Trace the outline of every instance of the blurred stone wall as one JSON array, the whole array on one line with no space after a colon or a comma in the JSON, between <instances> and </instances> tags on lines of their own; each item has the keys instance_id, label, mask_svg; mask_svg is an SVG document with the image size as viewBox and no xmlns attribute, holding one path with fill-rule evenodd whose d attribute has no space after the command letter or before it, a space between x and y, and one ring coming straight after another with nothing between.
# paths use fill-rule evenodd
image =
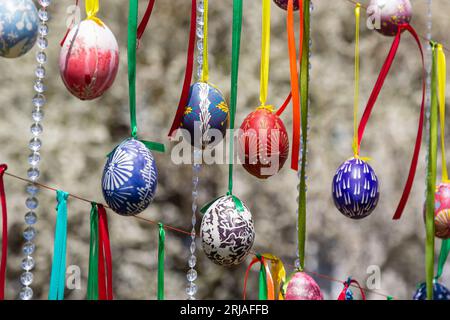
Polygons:
<instances>
[{"instance_id":1,"label":"blurred stone wall","mask_svg":"<svg viewBox=\"0 0 450 320\"><path fill-rule=\"evenodd\" d=\"M424 279L424 231L422 213L424 194L425 151L421 155L416 182L403 218L398 222L391 219L405 181L415 139L421 96L421 69L418 51L411 37L404 35L397 57L375 109L362 146L362 155L371 157L382 186L379 205L371 216L361 221L353 221L342 216L333 205L330 185L335 170L351 153L353 88L354 30L353 5L344 0L315 0L312 18L312 56L309 166L308 170L307 269L342 280L351 275L364 283L368 265L381 267L381 291L400 298L410 299L417 283ZM103 201L100 181L106 154L129 134L128 93L126 57L127 25L127 1L102 0L99 15L115 34L120 44L120 70L114 85L102 98L88 102L79 101L68 93L60 78L58 68L59 43L65 33L66 8L74 1L53 1L51 8L49 62L47 66L48 102L45 111L42 157L42 182L90 199ZM138 53L138 119L141 137L168 144L166 135L175 111L183 81L190 11L190 0L156 1L154 12ZM286 166L279 174L266 181L258 181L237 165L235 172L235 192L252 210L256 228L255 251L275 253L292 267L296 250L296 174ZM109 217L113 259L115 297L119 299L152 299L156 298L157 262L157 227L132 218L124 218L111 213ZM29 132L31 117L35 60L32 52L17 60L1 59L0 96L1 121L0 132L0 162L8 163L10 173L26 176ZM155 154L160 176L156 201L142 216L186 229L190 229L191 211L191 167L187 165L176 166L169 160L170 148L166 154ZM244 19L240 68L237 125L258 105L261 1L244 0ZM232 0L210 0L210 80L229 97L232 8ZM198 299L241 299L244 274L248 262L233 268L222 268L211 263L200 250L198 254ZM42 189L40 199L34 288L35 298L46 299L51 264L55 219L55 194ZM89 247L89 204L72 199L69 203L69 220L67 265L79 265L82 271L82 290L66 290L67 299L84 299L86 291ZM25 194L22 182L5 177L8 197L10 243L8 261L7 298L18 298L19 282ZM280 106L290 89L284 11L272 5L272 36L269 102ZM362 24L361 45L361 107L365 104L390 46L391 40L367 29ZM186 236L167 231L166 294L168 299L184 299L189 241ZM203 166L200 179L200 203L226 192L227 165ZM448 44L450 22L445 14L450 11L450 1L434 0L434 38ZM415 0L413 24L421 34L425 34L426 0ZM340 284L316 277L328 299L335 299L341 288ZM257 298L257 274L253 271L248 291L251 298ZM283 117L290 131L291 114L287 111ZM141 0L141 16L147 2ZM369 293L370 300L383 298Z\"/></svg>"}]
</instances>

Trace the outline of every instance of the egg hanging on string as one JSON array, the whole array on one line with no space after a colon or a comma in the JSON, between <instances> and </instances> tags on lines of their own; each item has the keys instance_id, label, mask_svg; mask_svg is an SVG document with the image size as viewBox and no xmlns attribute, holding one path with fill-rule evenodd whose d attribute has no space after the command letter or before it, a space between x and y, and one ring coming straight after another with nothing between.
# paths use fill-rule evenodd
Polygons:
<instances>
[{"instance_id":1,"label":"egg hanging on string","mask_svg":"<svg viewBox=\"0 0 450 320\"><path fill-rule=\"evenodd\" d=\"M119 65L119 52L117 40L112 32L103 22L86 19L70 30L62 46L59 59L59 66L62 79L67 89L75 96L82 100L91 100L102 96L112 85L116 77Z\"/></svg>"},{"instance_id":2,"label":"egg hanging on string","mask_svg":"<svg viewBox=\"0 0 450 320\"><path fill-rule=\"evenodd\" d=\"M387 36L395 36L398 31L398 26L402 24L409 24L412 18L412 7L409 0L371 0L367 9L367 15L372 26L380 33Z\"/></svg>"},{"instance_id":3,"label":"egg hanging on string","mask_svg":"<svg viewBox=\"0 0 450 320\"><path fill-rule=\"evenodd\" d=\"M433 300L450 300L450 291L446 287L434 280L433 283ZM418 288L413 297L413 300L427 300L426 285L426 283L423 283L418 286Z\"/></svg>"},{"instance_id":4,"label":"egg hanging on string","mask_svg":"<svg viewBox=\"0 0 450 320\"><path fill-rule=\"evenodd\" d=\"M274 175L279 172L288 158L289 150L289 141L286 129L281 119L267 107L260 107L248 115L244 120L240 128L239 137L239 155L245 169L251 174L260 179L266 179Z\"/></svg>"},{"instance_id":5,"label":"egg hanging on string","mask_svg":"<svg viewBox=\"0 0 450 320\"><path fill-rule=\"evenodd\" d=\"M229 108L222 93L216 87L209 83L203 82L198 82L191 85L187 107L186 105L180 128L183 129L183 133L186 139L194 146L200 148L204 148L209 145L214 145L221 141L225 135L229 120Z\"/></svg>"},{"instance_id":6,"label":"egg hanging on string","mask_svg":"<svg viewBox=\"0 0 450 320\"><path fill-rule=\"evenodd\" d=\"M435 196L435 233L436 237L443 239L450 239L450 183L442 183L437 186Z\"/></svg>"},{"instance_id":7,"label":"egg hanging on string","mask_svg":"<svg viewBox=\"0 0 450 320\"><path fill-rule=\"evenodd\" d=\"M281 8L285 10L287 10L288 6L288 0L274 0L274 3ZM294 0L293 3L294 12L295 10L296 12L299 8L299 2L298 0Z\"/></svg>"},{"instance_id":8,"label":"egg hanging on string","mask_svg":"<svg viewBox=\"0 0 450 320\"><path fill-rule=\"evenodd\" d=\"M2 0L0 3L0 56L7 58L17 58L27 53L35 44L38 34L38 23L39 21L37 8L36 7L32 0Z\"/></svg>"},{"instance_id":9,"label":"egg hanging on string","mask_svg":"<svg viewBox=\"0 0 450 320\"><path fill-rule=\"evenodd\" d=\"M255 232L251 214L248 208L244 204L241 211L237 208L232 196L223 196L215 201L207 210L202 219L200 235L202 239L202 246L206 256L216 264L224 266L228 266L240 264L247 256L252 248L255 237Z\"/></svg>"},{"instance_id":10,"label":"egg hanging on string","mask_svg":"<svg viewBox=\"0 0 450 320\"><path fill-rule=\"evenodd\" d=\"M365 161L359 158L351 158L343 163L336 172L332 184L332 193L334 202L338 210L344 215L353 219L361 219L370 215L375 208L378 202L379 196L378 179L372 167Z\"/></svg>"},{"instance_id":11,"label":"egg hanging on string","mask_svg":"<svg viewBox=\"0 0 450 320\"><path fill-rule=\"evenodd\" d=\"M141 142L133 138L129 138L124 141L112 151L108 158L103 171L102 184L103 195L108 206L115 212L121 215L128 216L137 215L146 209L153 200L156 191L158 175L156 164L152 154L148 148Z\"/></svg>"},{"instance_id":12,"label":"egg hanging on string","mask_svg":"<svg viewBox=\"0 0 450 320\"><path fill-rule=\"evenodd\" d=\"M285 295L285 300L323 300L323 295L320 288L313 278L304 272L298 272L293 275L288 284Z\"/></svg>"}]
</instances>

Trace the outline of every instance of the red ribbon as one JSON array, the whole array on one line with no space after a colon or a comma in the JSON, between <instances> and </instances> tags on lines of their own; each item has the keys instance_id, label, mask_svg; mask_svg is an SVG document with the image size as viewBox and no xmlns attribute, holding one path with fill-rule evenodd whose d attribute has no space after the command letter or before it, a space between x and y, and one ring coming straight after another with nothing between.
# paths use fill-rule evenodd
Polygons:
<instances>
[{"instance_id":1,"label":"red ribbon","mask_svg":"<svg viewBox=\"0 0 450 320\"><path fill-rule=\"evenodd\" d=\"M155 1L156 0L149 0L149 2L145 13L143 18L139 25L137 30L138 48L140 47L141 39L144 33L147 26L152 13Z\"/></svg>"},{"instance_id":2,"label":"red ribbon","mask_svg":"<svg viewBox=\"0 0 450 320\"><path fill-rule=\"evenodd\" d=\"M344 287L339 296L337 300L346 300L346 293L349 288L352 284L356 285L360 290L362 300L366 300L366 297L364 291L358 282L358 281L352 279L348 281L347 280L344 284Z\"/></svg>"},{"instance_id":3,"label":"red ribbon","mask_svg":"<svg viewBox=\"0 0 450 320\"><path fill-rule=\"evenodd\" d=\"M358 150L359 151L361 142L364 134L365 128L370 117L371 113L394 59L400 43L402 31L407 30L414 38L420 50L423 69L422 92L422 98L419 123L415 146L413 155L406 184L404 188L403 193L393 218L395 220L400 219L410 194L415 176L421 145L423 131L423 127L425 108L425 75L424 56L422 46L419 38L413 27L408 24L400 26L389 53L385 61L370 97L359 125L358 134L359 141Z\"/></svg>"},{"instance_id":4,"label":"red ribbon","mask_svg":"<svg viewBox=\"0 0 450 320\"><path fill-rule=\"evenodd\" d=\"M4 300L5 279L6 275L7 253L8 246L7 221L7 215L6 196L4 186L4 182L3 180L4 174L7 169L7 164L0 164L0 197L2 212L2 251L0 267L0 300Z\"/></svg>"},{"instance_id":5,"label":"red ribbon","mask_svg":"<svg viewBox=\"0 0 450 320\"><path fill-rule=\"evenodd\" d=\"M112 261L110 243L107 218L105 209L102 204L97 204L98 211L99 217L99 240L98 238L99 246L98 277L98 296L99 300L113 300L112 283ZM106 269L105 266L105 261L106 263Z\"/></svg>"},{"instance_id":6,"label":"red ribbon","mask_svg":"<svg viewBox=\"0 0 450 320\"><path fill-rule=\"evenodd\" d=\"M251 262L247 268L244 280L243 296L243 300L246 300L246 292L249 273L254 264L258 263L259 262L263 266L264 266L266 274L267 290L267 299L270 300L275 300L275 291L274 286L273 279L265 259L263 256L255 256L255 257Z\"/></svg>"},{"instance_id":7,"label":"red ribbon","mask_svg":"<svg viewBox=\"0 0 450 320\"><path fill-rule=\"evenodd\" d=\"M171 126L168 136L171 137L174 131L179 128L180 124L182 120L185 108L188 102L189 94L193 71L194 50L195 46L196 32L197 0L192 0L191 8L191 12L190 31L188 48L186 65L184 82L183 87L178 106L175 117Z\"/></svg>"}]
</instances>

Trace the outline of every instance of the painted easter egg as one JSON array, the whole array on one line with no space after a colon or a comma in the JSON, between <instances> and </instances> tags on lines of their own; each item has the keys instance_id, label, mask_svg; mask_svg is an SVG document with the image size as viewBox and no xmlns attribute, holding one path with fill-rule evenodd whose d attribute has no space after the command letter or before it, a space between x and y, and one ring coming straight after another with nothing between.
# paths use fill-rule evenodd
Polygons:
<instances>
[{"instance_id":1,"label":"painted easter egg","mask_svg":"<svg viewBox=\"0 0 450 320\"><path fill-rule=\"evenodd\" d=\"M332 193L334 202L338 210L347 217L354 219L361 219L370 215L375 208L378 202L379 196L378 179L372 167L366 162L358 158L351 158L343 163L337 170L332 183Z\"/></svg>"},{"instance_id":2,"label":"painted easter egg","mask_svg":"<svg viewBox=\"0 0 450 320\"><path fill-rule=\"evenodd\" d=\"M60 73L63 81L68 90L75 96L82 100L91 100L100 97L104 92L110 88L116 77L119 64L119 53L117 40L109 28L105 25L92 20L84 20L70 31L61 49L59 60Z\"/></svg>"},{"instance_id":3,"label":"painted easter egg","mask_svg":"<svg viewBox=\"0 0 450 320\"><path fill-rule=\"evenodd\" d=\"M288 4L288 0L274 0L275 4L281 8L285 10L287 10ZM299 2L298 0L294 0L293 2L293 6L294 10L295 11L299 9Z\"/></svg>"},{"instance_id":4,"label":"painted easter egg","mask_svg":"<svg viewBox=\"0 0 450 320\"><path fill-rule=\"evenodd\" d=\"M183 133L192 145L196 147L203 148L210 144L215 144L222 140L226 133L229 119L229 108L222 93L214 86L208 83L202 82L197 82L191 86L187 105L185 109L184 114L180 128L184 129Z\"/></svg>"},{"instance_id":5,"label":"painted easter egg","mask_svg":"<svg viewBox=\"0 0 450 320\"><path fill-rule=\"evenodd\" d=\"M208 258L218 265L227 266L240 264L246 257L251 249L255 238L255 232L251 214L248 208L244 204L242 212L238 210L232 196L223 196L214 202L208 209L203 217L201 225L201 236L203 249Z\"/></svg>"},{"instance_id":6,"label":"painted easter egg","mask_svg":"<svg viewBox=\"0 0 450 320\"><path fill-rule=\"evenodd\" d=\"M103 171L102 184L103 195L107 204L112 210L121 215L129 216L138 214L147 208L153 200L157 186L157 181L158 173L153 155L143 143L133 138L129 138L124 141L109 155Z\"/></svg>"},{"instance_id":7,"label":"painted easter egg","mask_svg":"<svg viewBox=\"0 0 450 320\"><path fill-rule=\"evenodd\" d=\"M313 278L304 272L296 272L292 277L287 286L285 296L285 300L323 300L323 296L320 288Z\"/></svg>"},{"instance_id":8,"label":"painted easter egg","mask_svg":"<svg viewBox=\"0 0 450 320\"><path fill-rule=\"evenodd\" d=\"M38 34L38 24L39 20L38 16L38 12L35 5L32 0L2 0L0 3L0 56L7 58L17 58L27 53L35 44Z\"/></svg>"},{"instance_id":9,"label":"painted easter egg","mask_svg":"<svg viewBox=\"0 0 450 320\"><path fill-rule=\"evenodd\" d=\"M434 280L433 287L433 300L450 300L450 292L446 287L439 283L435 281ZM418 288L413 297L413 300L425 300L427 299L426 288L426 283L423 283L418 286Z\"/></svg>"},{"instance_id":10,"label":"painted easter egg","mask_svg":"<svg viewBox=\"0 0 450 320\"><path fill-rule=\"evenodd\" d=\"M240 128L239 139L239 152L240 158L243 163L243 167L251 174L261 179L265 179L270 177L277 173L282 168L288 157L289 151L289 141L286 129L282 121L279 116L267 109L260 107L245 118Z\"/></svg>"},{"instance_id":11,"label":"painted easter egg","mask_svg":"<svg viewBox=\"0 0 450 320\"><path fill-rule=\"evenodd\" d=\"M442 183L437 186L435 196L435 233L436 237L443 239L450 239L450 183Z\"/></svg>"},{"instance_id":12,"label":"painted easter egg","mask_svg":"<svg viewBox=\"0 0 450 320\"><path fill-rule=\"evenodd\" d=\"M367 10L367 15L372 22L376 30L382 34L388 36L395 36L398 31L398 26L402 24L409 24L412 18L412 7L409 0L371 0Z\"/></svg>"}]
</instances>

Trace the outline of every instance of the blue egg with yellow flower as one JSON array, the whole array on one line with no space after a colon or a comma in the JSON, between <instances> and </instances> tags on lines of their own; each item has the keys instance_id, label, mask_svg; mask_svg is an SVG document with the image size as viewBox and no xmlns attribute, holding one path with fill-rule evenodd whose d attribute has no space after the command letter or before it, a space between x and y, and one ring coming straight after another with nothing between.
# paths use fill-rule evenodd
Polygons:
<instances>
[{"instance_id":1,"label":"blue egg with yellow flower","mask_svg":"<svg viewBox=\"0 0 450 320\"><path fill-rule=\"evenodd\" d=\"M17 58L27 53L34 45L36 41L38 33L38 13L35 5L32 0L2 0L0 3L0 56L7 58Z\"/></svg>"},{"instance_id":2,"label":"blue egg with yellow flower","mask_svg":"<svg viewBox=\"0 0 450 320\"><path fill-rule=\"evenodd\" d=\"M186 105L180 128L183 129L183 134L193 146L200 148L204 148L208 145L218 143L225 135L229 120L229 108L222 93L214 86L205 82L196 82L191 86L187 106Z\"/></svg>"}]
</instances>

